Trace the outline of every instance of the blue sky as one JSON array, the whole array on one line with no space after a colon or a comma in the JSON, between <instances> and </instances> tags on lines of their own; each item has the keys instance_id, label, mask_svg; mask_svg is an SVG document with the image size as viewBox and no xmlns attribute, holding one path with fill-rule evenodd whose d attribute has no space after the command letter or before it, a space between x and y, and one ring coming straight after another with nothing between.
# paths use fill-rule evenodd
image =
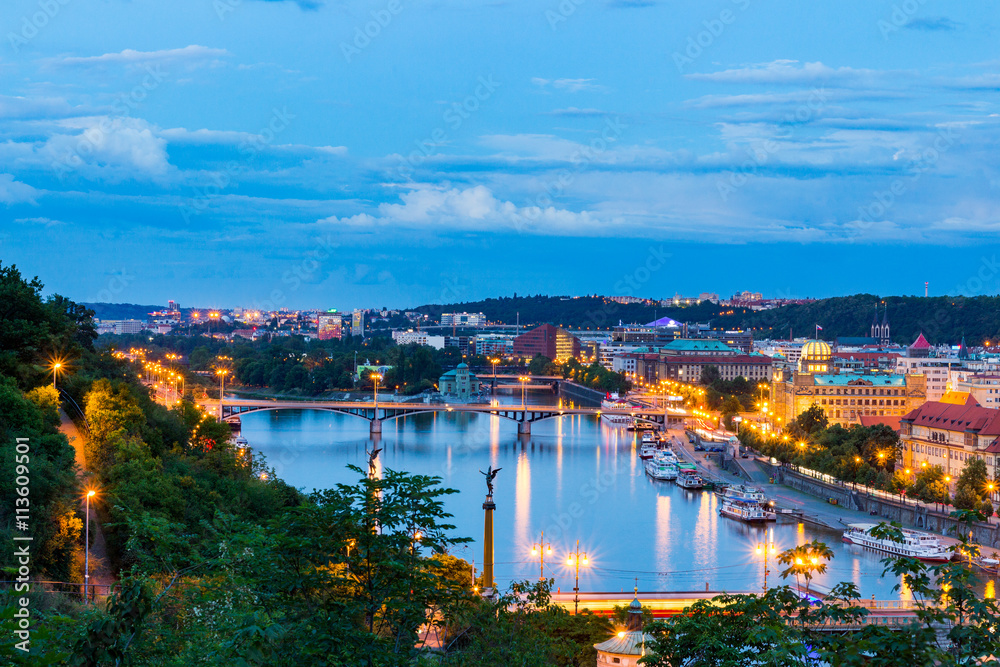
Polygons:
<instances>
[{"instance_id":1,"label":"blue sky","mask_svg":"<svg viewBox=\"0 0 1000 667\"><path fill-rule=\"evenodd\" d=\"M0 19L0 260L41 276L49 288L79 300L231 306L399 306L518 293L630 293L642 296L757 290L771 296L823 296L863 291L887 294L942 293L996 293L1000 134L999 12L991 2L698 0L366 1L282 0L7 0ZM670 258L654 271L643 270L651 253Z\"/></svg>"}]
</instances>

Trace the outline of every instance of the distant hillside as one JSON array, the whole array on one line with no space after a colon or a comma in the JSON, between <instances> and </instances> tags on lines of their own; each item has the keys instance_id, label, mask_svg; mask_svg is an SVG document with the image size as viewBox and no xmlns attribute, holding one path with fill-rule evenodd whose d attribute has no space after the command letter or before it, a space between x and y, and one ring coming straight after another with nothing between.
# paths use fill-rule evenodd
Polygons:
<instances>
[{"instance_id":1,"label":"distant hillside","mask_svg":"<svg viewBox=\"0 0 1000 667\"><path fill-rule=\"evenodd\" d=\"M83 303L82 305L94 311L97 318L103 320L121 320L130 319L147 320L150 312L163 310L166 306L150 305L124 304L96 303Z\"/></svg>"},{"instance_id":2,"label":"distant hillside","mask_svg":"<svg viewBox=\"0 0 1000 667\"><path fill-rule=\"evenodd\" d=\"M786 306L772 310L722 317L718 322L728 327L752 327L782 338L788 338L790 327L794 336L812 336L818 323L822 328L821 337L830 341L839 336L869 336L876 303L880 303L879 318L881 322L883 310L881 303L885 301L893 341L910 345L921 332L933 344L958 344L964 334L969 345L980 345L985 340L997 340L1000 336L1000 296L965 297L879 297L868 293L850 296L824 299L808 304Z\"/></svg>"},{"instance_id":3,"label":"distant hillside","mask_svg":"<svg viewBox=\"0 0 1000 667\"><path fill-rule=\"evenodd\" d=\"M721 307L705 302L697 306L657 308L634 304L623 305L598 297L554 297L546 296L506 297L454 304L421 306L415 309L436 318L443 312L483 312L490 321L514 322L519 312L521 325L548 323L582 329L606 328L619 323L646 323L664 315L683 322L709 322L716 328L754 328L758 337L788 338L790 332L795 337L813 336L817 324L823 327L821 337L829 341L839 336L868 336L875 313L875 303L879 303L879 321L884 310L883 301L887 307L892 338L895 342L909 344L922 332L932 344L958 344L964 334L969 345L980 345L985 340L1000 340L1000 297L879 297L870 293L817 300L809 304L791 305L765 311Z\"/></svg>"},{"instance_id":4,"label":"distant hillside","mask_svg":"<svg viewBox=\"0 0 1000 667\"><path fill-rule=\"evenodd\" d=\"M600 297L569 297L536 295L507 297L444 305L424 305L414 309L437 319L443 312L458 312L483 313L489 320L512 324L519 318L522 325L549 323L575 329L604 329L617 325L619 321L626 323L647 323L661 317L670 317L679 321L703 322L717 317L723 309L708 302L686 308L670 307L651 307L639 304L622 304ZM741 315L749 311L738 310Z\"/></svg>"}]
</instances>

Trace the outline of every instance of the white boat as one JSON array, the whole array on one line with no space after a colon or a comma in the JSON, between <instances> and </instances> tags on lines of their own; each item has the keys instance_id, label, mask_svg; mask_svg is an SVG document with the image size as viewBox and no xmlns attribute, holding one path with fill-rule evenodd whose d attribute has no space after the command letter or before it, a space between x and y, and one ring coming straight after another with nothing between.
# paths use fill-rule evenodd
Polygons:
<instances>
[{"instance_id":1,"label":"white boat","mask_svg":"<svg viewBox=\"0 0 1000 667\"><path fill-rule=\"evenodd\" d=\"M603 411L609 410L624 411L631 411L634 409L632 405L626 401L620 399L618 393L608 393L601 404L601 419L611 424L618 425L630 425L633 421L633 417L628 414L607 414Z\"/></svg>"},{"instance_id":2,"label":"white boat","mask_svg":"<svg viewBox=\"0 0 1000 667\"><path fill-rule=\"evenodd\" d=\"M679 460L671 450L659 449L661 450L657 450L653 458L654 462L669 464L676 466L679 462Z\"/></svg>"},{"instance_id":3,"label":"white boat","mask_svg":"<svg viewBox=\"0 0 1000 667\"><path fill-rule=\"evenodd\" d=\"M727 497L723 499L722 504L719 510L720 515L730 518L749 523L754 523L770 521L775 519L774 513L769 512L758 502L751 500L742 500L735 498Z\"/></svg>"},{"instance_id":4,"label":"white boat","mask_svg":"<svg viewBox=\"0 0 1000 667\"><path fill-rule=\"evenodd\" d=\"M656 448L654 444L650 443L643 443L640 448L640 457L644 460L652 459L656 454Z\"/></svg>"},{"instance_id":5,"label":"white boat","mask_svg":"<svg viewBox=\"0 0 1000 667\"><path fill-rule=\"evenodd\" d=\"M727 487L724 492L724 497L736 500L753 501L764 504L768 501L765 494L755 487L746 485L733 485Z\"/></svg>"},{"instance_id":6,"label":"white boat","mask_svg":"<svg viewBox=\"0 0 1000 667\"><path fill-rule=\"evenodd\" d=\"M653 461L647 461L645 465L645 473L656 480L674 480L678 475L678 471L676 466L668 463Z\"/></svg>"},{"instance_id":7,"label":"white boat","mask_svg":"<svg viewBox=\"0 0 1000 667\"><path fill-rule=\"evenodd\" d=\"M675 481L680 486L687 489L700 489L704 487L704 480L698 475L695 472L687 470L680 470Z\"/></svg>"},{"instance_id":8,"label":"white boat","mask_svg":"<svg viewBox=\"0 0 1000 667\"><path fill-rule=\"evenodd\" d=\"M893 555L910 557L929 562L947 562L951 560L953 554L940 541L937 537L931 534L908 529L902 529L903 541L898 543L888 539L880 539L873 536L870 532L878 525L869 523L865 524L849 524L843 535L843 541Z\"/></svg>"}]
</instances>

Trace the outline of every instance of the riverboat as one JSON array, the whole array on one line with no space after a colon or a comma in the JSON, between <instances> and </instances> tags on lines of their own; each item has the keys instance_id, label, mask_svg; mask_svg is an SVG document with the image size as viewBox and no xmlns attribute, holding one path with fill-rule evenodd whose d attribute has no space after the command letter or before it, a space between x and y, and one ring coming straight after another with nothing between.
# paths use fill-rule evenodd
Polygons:
<instances>
[{"instance_id":1,"label":"riverboat","mask_svg":"<svg viewBox=\"0 0 1000 667\"><path fill-rule=\"evenodd\" d=\"M738 484L729 486L725 489L725 497L731 498L735 500L753 501L764 504L768 501L764 493L755 487L747 485Z\"/></svg>"},{"instance_id":2,"label":"riverboat","mask_svg":"<svg viewBox=\"0 0 1000 667\"><path fill-rule=\"evenodd\" d=\"M703 488L705 484L703 479L693 471L687 470L679 470L675 482L683 488L693 490Z\"/></svg>"},{"instance_id":3,"label":"riverboat","mask_svg":"<svg viewBox=\"0 0 1000 667\"><path fill-rule=\"evenodd\" d=\"M644 460L652 459L656 454L656 449L655 444L651 443L643 443L640 448L640 458Z\"/></svg>"},{"instance_id":4,"label":"riverboat","mask_svg":"<svg viewBox=\"0 0 1000 667\"><path fill-rule=\"evenodd\" d=\"M619 398L618 393L608 393L601 404L601 420L617 426L627 426L633 424L633 416L626 414L605 414L604 410L630 411L635 408L628 402Z\"/></svg>"},{"instance_id":5,"label":"riverboat","mask_svg":"<svg viewBox=\"0 0 1000 667\"><path fill-rule=\"evenodd\" d=\"M937 537L931 534L908 529L902 529L903 541L897 542L887 539L881 539L873 536L871 532L878 524L860 524L849 524L842 538L844 542L861 546L893 555L916 558L923 561L943 563L951 560L953 554L940 541Z\"/></svg>"},{"instance_id":6,"label":"riverboat","mask_svg":"<svg viewBox=\"0 0 1000 667\"><path fill-rule=\"evenodd\" d=\"M760 523L775 520L775 515L767 510L758 502L751 500L743 500L732 497L724 497L719 511L720 515L726 517L741 521L748 523Z\"/></svg>"},{"instance_id":7,"label":"riverboat","mask_svg":"<svg viewBox=\"0 0 1000 667\"><path fill-rule=\"evenodd\" d=\"M677 478L678 472L675 465L663 461L652 460L645 463L645 473L656 480L673 480Z\"/></svg>"}]
</instances>

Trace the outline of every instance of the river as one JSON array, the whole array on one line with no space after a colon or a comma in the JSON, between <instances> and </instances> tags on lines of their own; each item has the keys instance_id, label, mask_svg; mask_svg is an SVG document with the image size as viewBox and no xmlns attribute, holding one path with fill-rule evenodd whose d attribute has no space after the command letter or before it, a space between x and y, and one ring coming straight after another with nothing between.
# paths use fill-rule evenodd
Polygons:
<instances>
[{"instance_id":1,"label":"river","mask_svg":"<svg viewBox=\"0 0 1000 667\"><path fill-rule=\"evenodd\" d=\"M454 554L482 565L484 477L479 472L491 465L502 469L495 480L495 573L498 585L539 576L541 563L530 552L542 535L553 551L545 558L545 572L563 591L573 588L573 570L565 564L567 552L577 545L587 553L589 565L580 569L580 590L603 591L631 590L636 584L641 591L761 591L765 564L754 551L765 530L718 516L718 498L711 492L683 490L670 482L654 481L645 475L634 433L612 427L589 416L561 417L533 424L531 437L519 441L514 422L490 415L439 413L418 415L383 424L380 464L386 468L440 476L444 484L461 492L444 499L459 535L475 539ZM366 448L371 446L367 420L320 411L298 410L251 413L242 417L242 433L286 482L307 491L357 481L347 464L367 468ZM768 528L779 551L817 538L832 547L835 555L825 574L815 575L814 582L827 588L842 580L856 583L865 598L892 599L907 595L892 590L896 580L882 577L881 555L841 542L839 533L800 523L772 523ZM771 561L768 585L779 584L780 565ZM556 396L528 396L528 403L556 404ZM520 403L520 397L500 396L502 403Z\"/></svg>"}]
</instances>

